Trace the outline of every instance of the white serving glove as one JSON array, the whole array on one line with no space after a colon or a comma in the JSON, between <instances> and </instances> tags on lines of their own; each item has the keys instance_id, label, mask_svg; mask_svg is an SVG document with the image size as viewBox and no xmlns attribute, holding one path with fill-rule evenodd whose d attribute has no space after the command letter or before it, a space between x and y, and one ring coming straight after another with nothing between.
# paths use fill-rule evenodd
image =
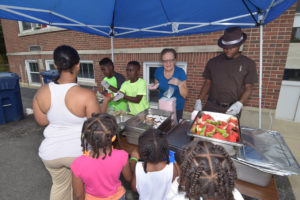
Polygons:
<instances>
[{"instance_id":1,"label":"white serving glove","mask_svg":"<svg viewBox=\"0 0 300 200\"><path fill-rule=\"evenodd\" d=\"M114 95L113 101L118 101L124 98L124 93L123 93L119 91L118 91L116 95L115 97Z\"/></svg>"},{"instance_id":2,"label":"white serving glove","mask_svg":"<svg viewBox=\"0 0 300 200\"><path fill-rule=\"evenodd\" d=\"M159 83L155 84L156 83L153 83L148 86L149 90L155 90L159 87Z\"/></svg>"},{"instance_id":3,"label":"white serving glove","mask_svg":"<svg viewBox=\"0 0 300 200\"><path fill-rule=\"evenodd\" d=\"M203 110L202 109L202 103L200 99L197 99L195 105L194 106L194 110L199 111Z\"/></svg>"},{"instance_id":4,"label":"white serving glove","mask_svg":"<svg viewBox=\"0 0 300 200\"><path fill-rule=\"evenodd\" d=\"M243 104L239 101L236 102L230 106L230 107L226 112L226 114L234 115L238 115L236 114L240 113L241 109L243 106Z\"/></svg>"},{"instance_id":5,"label":"white serving glove","mask_svg":"<svg viewBox=\"0 0 300 200\"><path fill-rule=\"evenodd\" d=\"M168 83L169 84L175 85L179 87L183 82L184 81L180 81L180 80L176 78L172 78Z\"/></svg>"},{"instance_id":6,"label":"white serving glove","mask_svg":"<svg viewBox=\"0 0 300 200\"><path fill-rule=\"evenodd\" d=\"M106 81L104 79L101 81L101 85L106 89L108 89L110 86L110 84Z\"/></svg>"}]
</instances>

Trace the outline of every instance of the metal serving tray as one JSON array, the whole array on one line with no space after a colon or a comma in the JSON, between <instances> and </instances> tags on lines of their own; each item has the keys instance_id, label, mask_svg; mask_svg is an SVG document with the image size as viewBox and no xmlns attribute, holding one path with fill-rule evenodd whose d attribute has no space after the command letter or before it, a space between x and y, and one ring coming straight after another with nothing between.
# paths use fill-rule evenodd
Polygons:
<instances>
[{"instance_id":1,"label":"metal serving tray","mask_svg":"<svg viewBox=\"0 0 300 200\"><path fill-rule=\"evenodd\" d=\"M190 130L195 122L195 119L196 121L197 117L201 117L202 113L208 114L212 116L215 120L223 120L221 121L227 120L231 117L233 116L231 115L221 113L204 111L199 111L192 123L187 132L187 135L198 138L201 140L206 141L212 142L219 145L223 146L226 150L231 147L239 147L237 148L243 147L242 139L242 135L239 132L240 138L240 142L231 142L217 139L209 137L197 135L193 133L190 132ZM239 122L238 120L239 131L240 131L241 131Z\"/></svg>"},{"instance_id":2,"label":"metal serving tray","mask_svg":"<svg viewBox=\"0 0 300 200\"><path fill-rule=\"evenodd\" d=\"M146 110L141 112L135 116L134 116L125 122L126 130L126 131L131 132L143 133L145 131L150 128L153 128L153 124L150 124L146 123L146 116L150 114L155 115L157 115L167 117L167 119L161 123L159 127L157 128L165 132L168 132L166 131L172 127L169 126L172 126L172 120L171 118L172 112L165 111L157 109L150 108Z\"/></svg>"}]
</instances>

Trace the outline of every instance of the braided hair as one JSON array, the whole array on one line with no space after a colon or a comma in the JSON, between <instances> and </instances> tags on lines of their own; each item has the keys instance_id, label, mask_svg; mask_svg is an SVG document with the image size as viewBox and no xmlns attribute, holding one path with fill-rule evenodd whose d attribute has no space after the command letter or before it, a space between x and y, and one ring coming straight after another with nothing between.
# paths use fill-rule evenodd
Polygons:
<instances>
[{"instance_id":1,"label":"braided hair","mask_svg":"<svg viewBox=\"0 0 300 200\"><path fill-rule=\"evenodd\" d=\"M199 141L194 141L188 145L184 147L181 156L182 161L180 168L181 172L178 190L186 193L186 198L189 198L191 200L199 200L201 196L205 200L209 199L220 200L234 200L232 192L234 188L234 181L237 177L236 170L233 162L226 151L221 146L215 145L209 142Z\"/></svg>"},{"instance_id":2,"label":"braided hair","mask_svg":"<svg viewBox=\"0 0 300 200\"><path fill-rule=\"evenodd\" d=\"M155 164L160 162L165 161L169 164L169 154L168 143L166 137L166 136L161 130L151 128L147 130L139 137L138 144L138 150L141 158L144 162L144 170L146 174L147 172L147 162Z\"/></svg>"},{"instance_id":3,"label":"braided hair","mask_svg":"<svg viewBox=\"0 0 300 200\"><path fill-rule=\"evenodd\" d=\"M97 114L93 113L91 118L88 119L84 122L82 130L81 143L84 152L88 150L90 147L93 152L92 158L98 158L100 153L99 150L102 149L105 155L102 159L106 159L105 158L107 154L106 150L109 146L109 150L108 154L110 157L112 150L112 137L116 135L117 127L117 123L115 117L106 113L101 113Z\"/></svg>"}]
</instances>

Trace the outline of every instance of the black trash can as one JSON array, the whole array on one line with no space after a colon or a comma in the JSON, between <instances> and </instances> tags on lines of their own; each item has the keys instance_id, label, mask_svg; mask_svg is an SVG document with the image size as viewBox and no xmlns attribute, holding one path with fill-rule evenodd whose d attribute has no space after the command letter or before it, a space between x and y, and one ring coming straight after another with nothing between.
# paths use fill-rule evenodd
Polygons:
<instances>
[{"instance_id":1,"label":"black trash can","mask_svg":"<svg viewBox=\"0 0 300 200\"><path fill-rule=\"evenodd\" d=\"M24 116L23 108L20 90L19 81L20 78L17 74L9 72L1 72L0 75L0 124L3 124L8 122L15 121L22 119Z\"/></svg>"},{"instance_id":2,"label":"black trash can","mask_svg":"<svg viewBox=\"0 0 300 200\"><path fill-rule=\"evenodd\" d=\"M51 82L59 78L59 74L58 70L47 70L49 71L40 72L40 74L43 78L44 85L45 84L46 84Z\"/></svg>"}]
</instances>

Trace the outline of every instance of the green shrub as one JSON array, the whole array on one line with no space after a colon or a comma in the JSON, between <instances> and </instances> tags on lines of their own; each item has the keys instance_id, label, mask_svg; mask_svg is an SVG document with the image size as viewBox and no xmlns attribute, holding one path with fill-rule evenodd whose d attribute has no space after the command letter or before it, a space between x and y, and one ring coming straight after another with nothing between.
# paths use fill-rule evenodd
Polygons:
<instances>
[{"instance_id":1,"label":"green shrub","mask_svg":"<svg viewBox=\"0 0 300 200\"><path fill-rule=\"evenodd\" d=\"M9 72L9 65L7 64L0 64L0 72Z\"/></svg>"}]
</instances>

